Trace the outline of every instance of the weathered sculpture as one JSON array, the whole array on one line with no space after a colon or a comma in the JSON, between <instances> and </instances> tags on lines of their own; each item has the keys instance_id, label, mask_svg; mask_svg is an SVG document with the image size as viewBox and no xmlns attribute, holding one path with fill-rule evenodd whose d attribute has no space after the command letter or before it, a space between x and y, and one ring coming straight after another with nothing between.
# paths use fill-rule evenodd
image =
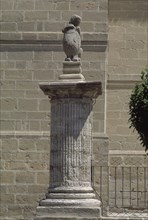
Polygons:
<instances>
[{"instance_id":1,"label":"weathered sculpture","mask_svg":"<svg viewBox=\"0 0 148 220\"><path fill-rule=\"evenodd\" d=\"M66 57L65 61L80 61L81 53L82 53L81 42L80 32L80 28L79 26L81 21L81 17L77 15L73 15L70 20L69 23L62 31L64 33L63 42L63 48L65 53L67 57Z\"/></svg>"}]
</instances>

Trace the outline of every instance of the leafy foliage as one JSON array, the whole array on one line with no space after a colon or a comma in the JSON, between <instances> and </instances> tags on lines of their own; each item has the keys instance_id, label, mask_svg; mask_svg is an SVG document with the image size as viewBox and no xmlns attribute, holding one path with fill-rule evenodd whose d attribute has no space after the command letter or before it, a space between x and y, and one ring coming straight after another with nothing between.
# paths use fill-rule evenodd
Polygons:
<instances>
[{"instance_id":1,"label":"leafy foliage","mask_svg":"<svg viewBox=\"0 0 148 220\"><path fill-rule=\"evenodd\" d=\"M141 79L142 81L138 84L137 84L132 92L130 99L129 106L129 112L130 118L129 116L130 127L132 127L137 130L141 144L145 147L145 151L147 151L148 149L148 68L146 68L141 74Z\"/></svg>"}]
</instances>

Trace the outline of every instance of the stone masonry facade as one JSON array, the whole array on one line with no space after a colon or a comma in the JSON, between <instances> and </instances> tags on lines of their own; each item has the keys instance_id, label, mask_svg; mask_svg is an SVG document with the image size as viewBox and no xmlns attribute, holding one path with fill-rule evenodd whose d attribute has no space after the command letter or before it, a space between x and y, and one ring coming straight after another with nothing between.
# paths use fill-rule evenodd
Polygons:
<instances>
[{"instance_id":1,"label":"stone masonry facade","mask_svg":"<svg viewBox=\"0 0 148 220\"><path fill-rule=\"evenodd\" d=\"M141 70L147 65L148 56L147 47L147 20L148 0L49 0L0 0L0 28L1 52L0 56L1 68L1 89L0 93L1 121L1 138L0 142L1 156L1 161L0 165L1 169L1 190L0 194L1 202L1 215L0 220L33 220L36 212L36 208L40 200L44 198L49 182L49 159L50 137L50 103L38 86L39 82L44 82L57 80L62 71L62 63L65 57L61 43L63 35L61 31L66 25L72 14L79 14L82 18L81 28L82 32L82 47L84 51L82 55L82 66L83 74L87 80L97 80L102 81L103 93L94 103L93 126L93 164L96 168L94 174L96 179L99 172L96 167L109 165L120 166L148 166L148 161L142 148L137 140L136 134L129 128L128 119L128 104L131 91L136 82L138 82ZM98 191L99 186L96 180L96 188ZM105 205L107 202L106 193L105 195Z\"/></svg>"},{"instance_id":2,"label":"stone masonry facade","mask_svg":"<svg viewBox=\"0 0 148 220\"><path fill-rule=\"evenodd\" d=\"M129 128L128 117L129 119L128 111L128 107L129 99L132 89L136 83L140 80L140 74L143 69L148 65L148 31L147 27L148 23L148 19L147 15L148 9L148 0L132 0L128 1L120 0L109 0L109 48L108 52L107 95L107 133L109 137L110 145L110 156L112 165L126 165L137 166L148 165L148 162L144 156L145 153L143 149L140 145L137 139L136 132Z\"/></svg>"}]
</instances>

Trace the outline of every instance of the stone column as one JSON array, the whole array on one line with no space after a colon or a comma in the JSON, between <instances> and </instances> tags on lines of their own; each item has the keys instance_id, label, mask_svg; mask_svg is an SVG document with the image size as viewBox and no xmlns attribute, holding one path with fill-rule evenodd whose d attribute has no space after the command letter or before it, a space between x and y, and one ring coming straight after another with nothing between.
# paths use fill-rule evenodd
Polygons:
<instances>
[{"instance_id":1,"label":"stone column","mask_svg":"<svg viewBox=\"0 0 148 220\"><path fill-rule=\"evenodd\" d=\"M62 190L69 189L84 190L84 188L91 188L91 146L92 112L92 100L89 98L83 98L85 99L78 98L60 97L58 96L51 100L51 148L50 155L51 153L50 162L50 180L51 178L50 186L50 190Z\"/></svg>"},{"instance_id":2,"label":"stone column","mask_svg":"<svg viewBox=\"0 0 148 220\"><path fill-rule=\"evenodd\" d=\"M37 209L37 215L36 220L51 219L83 219L99 219L101 202L97 199L91 183L91 165L92 143L92 112L94 100L101 94L101 82L89 82L85 81L83 76L81 73L80 63L76 62L64 62L63 74L59 78L59 82L41 83L40 86L45 95L49 97L51 104L51 135L50 158L50 183L48 192L45 199L41 201Z\"/></svg>"}]
</instances>

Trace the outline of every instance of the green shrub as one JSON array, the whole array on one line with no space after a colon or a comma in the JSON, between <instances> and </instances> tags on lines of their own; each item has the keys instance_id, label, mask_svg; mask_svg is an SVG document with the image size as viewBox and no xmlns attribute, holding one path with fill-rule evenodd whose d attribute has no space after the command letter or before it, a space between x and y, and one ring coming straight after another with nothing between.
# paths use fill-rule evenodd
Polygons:
<instances>
[{"instance_id":1,"label":"green shrub","mask_svg":"<svg viewBox=\"0 0 148 220\"><path fill-rule=\"evenodd\" d=\"M142 81L138 84L137 84L133 90L130 98L129 107L129 112L130 118L129 116L130 127L132 127L137 130L141 144L145 147L145 151L148 150L148 68L146 68L141 74L141 79Z\"/></svg>"}]
</instances>

